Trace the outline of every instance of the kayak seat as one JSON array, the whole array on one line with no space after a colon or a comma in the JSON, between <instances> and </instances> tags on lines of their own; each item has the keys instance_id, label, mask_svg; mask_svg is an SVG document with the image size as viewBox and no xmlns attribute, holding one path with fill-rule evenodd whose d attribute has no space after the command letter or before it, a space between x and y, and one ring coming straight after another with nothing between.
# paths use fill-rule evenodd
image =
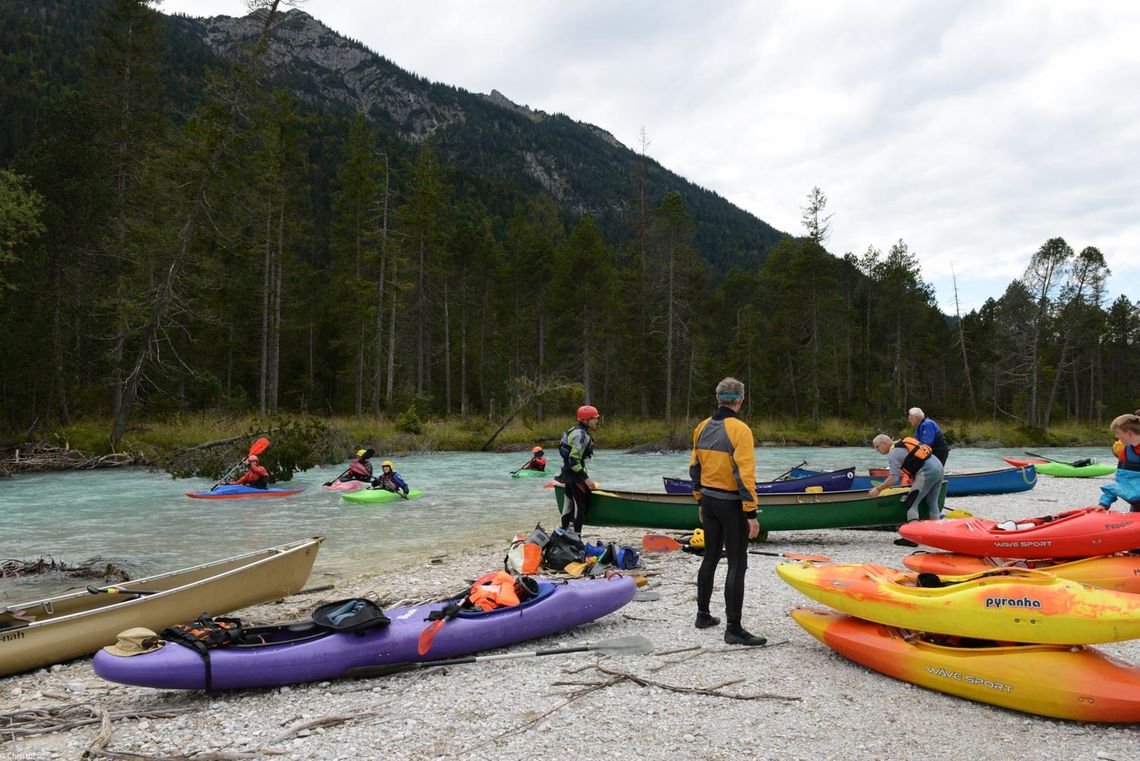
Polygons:
<instances>
[{"instance_id":1,"label":"kayak seat","mask_svg":"<svg viewBox=\"0 0 1140 761\"><path fill-rule=\"evenodd\" d=\"M946 583L941 580L936 574L924 572L918 574L916 580L918 587L927 588L940 588L946 586Z\"/></svg>"}]
</instances>

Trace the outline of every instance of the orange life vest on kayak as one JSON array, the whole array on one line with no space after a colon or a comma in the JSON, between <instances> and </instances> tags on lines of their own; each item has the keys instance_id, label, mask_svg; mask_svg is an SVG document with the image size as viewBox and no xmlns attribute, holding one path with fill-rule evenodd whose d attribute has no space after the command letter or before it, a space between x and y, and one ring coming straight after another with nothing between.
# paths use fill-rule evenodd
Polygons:
<instances>
[{"instance_id":1,"label":"orange life vest on kayak","mask_svg":"<svg viewBox=\"0 0 1140 761\"><path fill-rule=\"evenodd\" d=\"M504 571L489 573L475 580L469 593L468 600L472 607L487 611L503 607L515 606L520 604L520 600L515 590L515 578L510 574Z\"/></svg>"},{"instance_id":2,"label":"orange life vest on kayak","mask_svg":"<svg viewBox=\"0 0 1140 761\"><path fill-rule=\"evenodd\" d=\"M932 454L932 448L912 437L905 437L895 443L895 447L904 448L909 451L900 468L903 473L913 479L922 468L926 461Z\"/></svg>"}]
</instances>

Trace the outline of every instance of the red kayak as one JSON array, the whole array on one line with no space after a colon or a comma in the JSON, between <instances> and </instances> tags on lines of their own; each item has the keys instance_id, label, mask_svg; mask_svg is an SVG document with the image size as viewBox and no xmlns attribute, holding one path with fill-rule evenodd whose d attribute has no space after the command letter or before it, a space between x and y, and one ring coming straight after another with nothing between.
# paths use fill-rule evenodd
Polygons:
<instances>
[{"instance_id":1,"label":"red kayak","mask_svg":"<svg viewBox=\"0 0 1140 761\"><path fill-rule=\"evenodd\" d=\"M1044 464L1049 461L1042 459L1024 459L1003 457L1001 459L1010 465L1016 467L1024 467L1028 465L1037 465Z\"/></svg>"},{"instance_id":2,"label":"red kayak","mask_svg":"<svg viewBox=\"0 0 1140 761\"><path fill-rule=\"evenodd\" d=\"M976 518L936 521L916 521L900 527L899 532L903 537L924 545L959 553L978 556L1026 559L1049 558L1075 558L1112 554L1140 547L1140 513L1119 513L1096 507L1091 507L1017 521L998 522Z\"/></svg>"}]
</instances>

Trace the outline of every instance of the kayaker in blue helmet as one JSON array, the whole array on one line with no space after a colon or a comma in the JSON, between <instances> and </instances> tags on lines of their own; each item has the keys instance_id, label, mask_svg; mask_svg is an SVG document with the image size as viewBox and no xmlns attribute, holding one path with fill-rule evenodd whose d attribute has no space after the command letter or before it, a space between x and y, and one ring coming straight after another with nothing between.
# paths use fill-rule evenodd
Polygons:
<instances>
[{"instance_id":1,"label":"kayaker in blue helmet","mask_svg":"<svg viewBox=\"0 0 1140 761\"><path fill-rule=\"evenodd\" d=\"M948 444L940 427L934 420L926 417L922 409L917 407L911 407L908 412L908 419L911 425L915 426L914 438L930 447L934 455L944 467L948 458L949 449Z\"/></svg>"},{"instance_id":2,"label":"kayaker in blue helmet","mask_svg":"<svg viewBox=\"0 0 1140 761\"><path fill-rule=\"evenodd\" d=\"M382 474L373 480L371 489L382 489L393 492L402 492L406 498L409 492L409 486L394 469L394 463L388 459L382 462Z\"/></svg>"}]
</instances>

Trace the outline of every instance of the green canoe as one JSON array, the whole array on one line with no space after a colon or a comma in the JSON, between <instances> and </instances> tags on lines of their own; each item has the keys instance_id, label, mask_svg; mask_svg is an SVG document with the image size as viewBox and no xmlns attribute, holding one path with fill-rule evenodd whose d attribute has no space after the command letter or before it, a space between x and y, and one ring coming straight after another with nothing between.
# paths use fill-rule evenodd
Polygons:
<instances>
[{"instance_id":1,"label":"green canoe","mask_svg":"<svg viewBox=\"0 0 1140 761\"><path fill-rule=\"evenodd\" d=\"M758 517L762 532L872 526L899 526L906 520L903 502L907 489L898 488L870 498L867 490L809 493L769 494L760 495ZM622 526L661 529L691 530L700 526L697 504L690 495L599 490L593 493L585 524L597 526ZM563 505L564 487L556 483L555 494L559 510ZM939 504L944 506L946 485L943 481Z\"/></svg>"},{"instance_id":2,"label":"green canoe","mask_svg":"<svg viewBox=\"0 0 1140 761\"><path fill-rule=\"evenodd\" d=\"M403 501L402 494L382 489L363 489L358 491L343 493L342 498L349 501L360 503L383 503L397 501ZM418 489L411 489L407 496L408 500L415 499L422 495L422 490Z\"/></svg>"}]
</instances>

